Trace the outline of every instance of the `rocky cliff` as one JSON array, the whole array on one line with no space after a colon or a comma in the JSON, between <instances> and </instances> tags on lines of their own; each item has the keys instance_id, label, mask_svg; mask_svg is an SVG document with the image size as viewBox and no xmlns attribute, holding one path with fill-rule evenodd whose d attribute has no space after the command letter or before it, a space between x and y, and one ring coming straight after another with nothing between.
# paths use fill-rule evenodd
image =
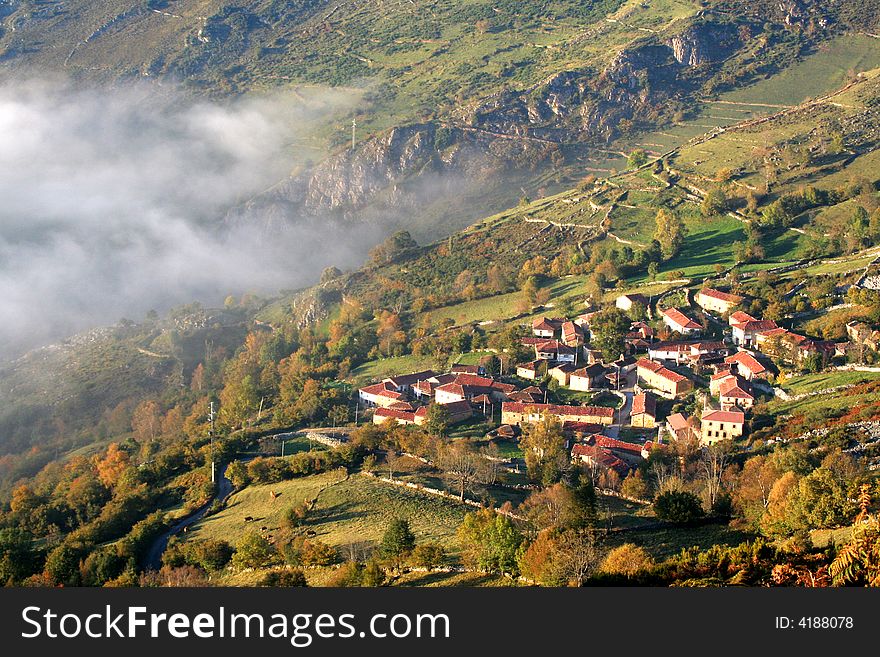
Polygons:
<instances>
[{"instance_id":1,"label":"rocky cliff","mask_svg":"<svg viewBox=\"0 0 880 657\"><path fill-rule=\"evenodd\" d=\"M249 220L257 215L267 224L329 216L344 221L380 221L396 214L405 214L442 199L500 187L523 173L547 165L552 158L559 165L560 144L580 143L587 147L611 142L628 129L662 123L687 106L718 65L736 54L742 44L736 24L703 19L668 37L654 36L637 41L621 51L602 71L589 68L562 71L525 90L503 90L459 110L456 115L447 119L398 126L328 158L309 171L300 172L231 214L235 221Z\"/></svg>"}]
</instances>

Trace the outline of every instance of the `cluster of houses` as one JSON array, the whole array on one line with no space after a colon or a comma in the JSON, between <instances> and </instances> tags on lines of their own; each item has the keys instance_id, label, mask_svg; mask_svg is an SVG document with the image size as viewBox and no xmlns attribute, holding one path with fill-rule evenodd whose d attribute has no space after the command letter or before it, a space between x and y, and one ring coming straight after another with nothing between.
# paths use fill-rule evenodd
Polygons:
<instances>
[{"instance_id":1,"label":"cluster of houses","mask_svg":"<svg viewBox=\"0 0 880 657\"><path fill-rule=\"evenodd\" d=\"M612 363L590 346L592 311L574 319L539 317L532 322L530 335L521 342L535 353L533 359L516 365L517 385L488 376L477 366L455 365L447 374L427 371L388 378L359 390L360 405L372 409L373 423L425 424L430 403L443 404L452 423L464 422L477 414L492 418L499 403L501 426L493 433L501 437L516 437L524 427L550 416L559 421L568 440L573 460L624 476L654 449L662 448L667 441L697 441L706 446L745 435L747 418L756 402L757 390L773 372L769 356L778 359L781 348L792 361L818 353L824 358L835 355L835 344L810 339L737 309L745 299L737 295L704 287L693 296L703 314L695 316L686 308L667 307L659 312L660 334L645 321L633 321L625 338L625 352ZM561 387L574 391L627 390L632 402L617 407L552 404L538 382L552 379ZM703 402L699 418L676 412L665 417L657 410L662 400L677 400L697 390ZM880 348L880 332L853 321L846 328L852 342ZM627 312L640 304L647 312L651 302L641 294L619 296L614 305ZM709 322L721 324L726 319L725 340L707 338ZM633 436L641 436L637 443L618 439L618 434L625 424Z\"/></svg>"},{"instance_id":2,"label":"cluster of houses","mask_svg":"<svg viewBox=\"0 0 880 657\"><path fill-rule=\"evenodd\" d=\"M423 425L427 420L427 409L431 402L442 404L448 412L450 423L456 424L470 419L477 410L489 415L495 404L502 402L519 392L517 386L501 382L483 375L479 366L454 365L450 372L441 374L430 370L387 378L378 383L358 389L358 397L361 407L372 409L372 420L376 425L390 421L400 424ZM528 399L535 395L534 391L529 394Z\"/></svg>"}]
</instances>

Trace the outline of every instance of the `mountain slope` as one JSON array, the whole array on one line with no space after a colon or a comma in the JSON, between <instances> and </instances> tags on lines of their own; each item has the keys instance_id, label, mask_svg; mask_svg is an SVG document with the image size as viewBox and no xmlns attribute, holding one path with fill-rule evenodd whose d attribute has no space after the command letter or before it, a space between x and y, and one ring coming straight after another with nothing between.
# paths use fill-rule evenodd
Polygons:
<instances>
[{"instance_id":1,"label":"mountain slope","mask_svg":"<svg viewBox=\"0 0 880 657\"><path fill-rule=\"evenodd\" d=\"M621 137L670 122L686 112L703 94L738 85L785 67L831 34L850 29L856 17L844 2L754 2L743 9L740 3L667 0L643 4L634 0L550 1L536 3L435 0L385 2L253 1L236 3L186 0L90 3L75 0L64 3L13 1L5 5L0 64L8 73L61 71L84 79L107 81L136 77L182 80L196 92L217 95L300 84L351 85L367 91L357 113L356 148L349 148L349 125L327 125L324 136L338 147L334 154L231 212L230 221L286 223L327 216L352 221L383 222L385 228L407 224L428 239L450 232L515 201L521 187L533 195L540 186L559 191L581 176L582 158L596 159L598 149ZM464 190L456 207L445 217L442 208L450 190ZM422 206L429 209L424 218L416 216Z\"/></svg>"}]
</instances>

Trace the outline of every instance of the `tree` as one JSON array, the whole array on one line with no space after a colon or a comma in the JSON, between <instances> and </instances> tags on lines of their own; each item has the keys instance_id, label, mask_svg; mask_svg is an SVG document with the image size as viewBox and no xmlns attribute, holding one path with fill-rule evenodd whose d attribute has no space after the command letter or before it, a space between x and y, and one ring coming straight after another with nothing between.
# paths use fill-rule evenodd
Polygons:
<instances>
[{"instance_id":1,"label":"tree","mask_svg":"<svg viewBox=\"0 0 880 657\"><path fill-rule=\"evenodd\" d=\"M648 163L648 156L645 150L641 149L637 149L632 151L628 157L628 166L633 169L637 169Z\"/></svg>"},{"instance_id":2,"label":"tree","mask_svg":"<svg viewBox=\"0 0 880 657\"><path fill-rule=\"evenodd\" d=\"M704 481L708 507L713 508L716 504L722 491L722 478L728 461L730 450L730 445L728 441L703 448L701 455L701 474Z\"/></svg>"},{"instance_id":3,"label":"tree","mask_svg":"<svg viewBox=\"0 0 880 657\"><path fill-rule=\"evenodd\" d=\"M372 265L383 265L392 262L401 256L418 248L418 244L407 230L402 230L395 233L370 251L370 260Z\"/></svg>"},{"instance_id":4,"label":"tree","mask_svg":"<svg viewBox=\"0 0 880 657\"><path fill-rule=\"evenodd\" d=\"M410 556L410 561L414 566L418 567L431 569L442 565L446 559L446 550L440 545L436 543L424 543L416 546L413 550Z\"/></svg>"},{"instance_id":5,"label":"tree","mask_svg":"<svg viewBox=\"0 0 880 657\"><path fill-rule=\"evenodd\" d=\"M614 575L620 575L631 578L651 568L654 564L653 559L643 547L630 543L626 543L610 551L605 558L600 568L601 572Z\"/></svg>"},{"instance_id":6,"label":"tree","mask_svg":"<svg viewBox=\"0 0 880 657\"><path fill-rule=\"evenodd\" d=\"M451 443L440 452L439 467L444 471L444 475L459 492L460 500L464 501L466 491L472 490L476 484L480 483L485 465L485 459L473 450L466 441Z\"/></svg>"},{"instance_id":7,"label":"tree","mask_svg":"<svg viewBox=\"0 0 880 657\"><path fill-rule=\"evenodd\" d=\"M81 582L79 567L80 560L84 555L85 550L81 547L74 547L67 543L63 543L49 553L45 565L46 572L52 584L68 586L78 586Z\"/></svg>"},{"instance_id":8,"label":"tree","mask_svg":"<svg viewBox=\"0 0 880 657\"><path fill-rule=\"evenodd\" d=\"M519 572L517 553L525 538L508 517L495 512L492 508L485 508L466 515L457 532L463 549L463 559L471 566L487 572L495 572L516 576Z\"/></svg>"},{"instance_id":9,"label":"tree","mask_svg":"<svg viewBox=\"0 0 880 657\"><path fill-rule=\"evenodd\" d=\"M445 405L433 402L427 407L425 422L425 429L435 436L445 436L451 423L451 415L448 409Z\"/></svg>"},{"instance_id":10,"label":"tree","mask_svg":"<svg viewBox=\"0 0 880 657\"><path fill-rule=\"evenodd\" d=\"M536 279L533 277L529 277L524 282L521 289L522 291L522 304L525 310L527 310L534 306L536 303L538 292L538 285Z\"/></svg>"},{"instance_id":11,"label":"tree","mask_svg":"<svg viewBox=\"0 0 880 657\"><path fill-rule=\"evenodd\" d=\"M649 489L641 470L636 469L628 474L622 483L620 491L624 495L636 499L643 500L648 499L649 493Z\"/></svg>"},{"instance_id":12,"label":"tree","mask_svg":"<svg viewBox=\"0 0 880 657\"><path fill-rule=\"evenodd\" d=\"M610 308L599 313L591 320L590 329L593 336L592 345L601 352L604 360L608 362L614 361L623 354L625 347L625 338L631 324L630 320L620 309Z\"/></svg>"},{"instance_id":13,"label":"tree","mask_svg":"<svg viewBox=\"0 0 880 657\"><path fill-rule=\"evenodd\" d=\"M37 555L34 549L32 537L28 532L16 528L0 529L0 585L15 585L38 570Z\"/></svg>"},{"instance_id":14,"label":"tree","mask_svg":"<svg viewBox=\"0 0 880 657\"><path fill-rule=\"evenodd\" d=\"M701 204L701 214L706 218L721 215L727 210L728 204L728 200L726 195L722 189L715 189L706 194Z\"/></svg>"},{"instance_id":15,"label":"tree","mask_svg":"<svg viewBox=\"0 0 880 657\"><path fill-rule=\"evenodd\" d=\"M520 556L519 563L523 575L546 586L582 586L586 580L597 568L601 561L601 553L595 532L586 531L549 529L541 532L537 537Z\"/></svg>"},{"instance_id":16,"label":"tree","mask_svg":"<svg viewBox=\"0 0 880 657\"><path fill-rule=\"evenodd\" d=\"M739 511L755 529L759 529L762 518L767 511L770 503L770 494L775 483L782 474L774 460L762 455L758 455L746 460L736 480L734 502Z\"/></svg>"},{"instance_id":17,"label":"tree","mask_svg":"<svg viewBox=\"0 0 880 657\"><path fill-rule=\"evenodd\" d=\"M578 479L578 484L573 491L573 510L570 527L581 530L597 528L599 519L598 514L598 503L595 488L592 479L583 473L581 473Z\"/></svg>"},{"instance_id":18,"label":"tree","mask_svg":"<svg viewBox=\"0 0 880 657\"><path fill-rule=\"evenodd\" d=\"M560 529L569 526L574 518L575 502L572 489L562 483L557 483L549 487L534 492L519 506L518 513L526 517L537 531L552 528Z\"/></svg>"},{"instance_id":19,"label":"tree","mask_svg":"<svg viewBox=\"0 0 880 657\"><path fill-rule=\"evenodd\" d=\"M391 521L382 538L380 545L380 549L383 556L391 561L396 571L400 571L400 566L403 559L412 552L416 544L416 538L410 527L409 520L398 518Z\"/></svg>"},{"instance_id":20,"label":"tree","mask_svg":"<svg viewBox=\"0 0 880 657\"><path fill-rule=\"evenodd\" d=\"M159 430L161 419L160 410L158 404L152 400L147 400L137 406L132 416L132 429L136 437L141 441L151 441L156 438Z\"/></svg>"},{"instance_id":21,"label":"tree","mask_svg":"<svg viewBox=\"0 0 880 657\"><path fill-rule=\"evenodd\" d=\"M545 486L551 485L558 481L569 465L569 459L565 446L565 439L562 432L562 424L554 415L545 415L541 420L527 428L520 441L521 448L524 453L529 477Z\"/></svg>"},{"instance_id":22,"label":"tree","mask_svg":"<svg viewBox=\"0 0 880 657\"><path fill-rule=\"evenodd\" d=\"M347 423L349 419L349 408L345 405L334 405L328 413L328 419L330 419L334 427L343 425Z\"/></svg>"},{"instance_id":23,"label":"tree","mask_svg":"<svg viewBox=\"0 0 880 657\"><path fill-rule=\"evenodd\" d=\"M660 246L661 252L664 260L669 260L675 257L679 252L687 234L687 230L681 218L675 213L662 207L658 212L655 218L655 231L654 238Z\"/></svg>"},{"instance_id":24,"label":"tree","mask_svg":"<svg viewBox=\"0 0 880 657\"><path fill-rule=\"evenodd\" d=\"M705 515L699 499L691 493L683 491L668 491L658 495L654 502L654 512L659 519L677 524L687 524L695 522Z\"/></svg>"},{"instance_id":25,"label":"tree","mask_svg":"<svg viewBox=\"0 0 880 657\"><path fill-rule=\"evenodd\" d=\"M791 530L796 531L837 527L846 523L856 509L851 497L849 482L844 478L836 476L832 469L822 466L799 480L797 488L793 490L789 500L787 524Z\"/></svg>"},{"instance_id":26,"label":"tree","mask_svg":"<svg viewBox=\"0 0 880 657\"><path fill-rule=\"evenodd\" d=\"M243 536L236 545L236 551L232 559L234 564L240 567L262 568L272 564L276 559L276 554L275 549L267 539L255 531L250 531Z\"/></svg>"}]
</instances>

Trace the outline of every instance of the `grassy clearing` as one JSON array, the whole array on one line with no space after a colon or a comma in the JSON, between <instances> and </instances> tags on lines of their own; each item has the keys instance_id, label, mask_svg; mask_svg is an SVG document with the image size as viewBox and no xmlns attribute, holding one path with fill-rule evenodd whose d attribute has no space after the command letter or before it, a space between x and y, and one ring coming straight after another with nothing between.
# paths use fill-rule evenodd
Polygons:
<instances>
[{"instance_id":1,"label":"grassy clearing","mask_svg":"<svg viewBox=\"0 0 880 657\"><path fill-rule=\"evenodd\" d=\"M716 545L734 546L755 538L752 534L733 529L724 524L708 524L695 527L676 527L616 532L609 538L608 547L612 548L625 543L633 543L643 547L658 561L674 556L684 549L695 547L704 550Z\"/></svg>"},{"instance_id":2,"label":"grassy clearing","mask_svg":"<svg viewBox=\"0 0 880 657\"><path fill-rule=\"evenodd\" d=\"M257 527L266 526L273 530L279 526L284 511L292 506L313 498L325 487L339 482L344 478L338 472L330 472L271 484L250 486L234 494L229 500L226 508L216 514L209 516L192 527L187 533L187 538L205 539L209 538L226 540L234 543L245 530ZM277 500L271 500L270 491L280 494ZM245 523L244 518L248 516L254 518L254 523Z\"/></svg>"},{"instance_id":3,"label":"grassy clearing","mask_svg":"<svg viewBox=\"0 0 880 657\"><path fill-rule=\"evenodd\" d=\"M880 392L860 392L856 394L849 394L849 390L838 394L828 395L818 395L795 401L774 401L767 404L767 412L776 415L784 414L803 415L814 418L830 419L847 413L857 407L880 403ZM871 409L867 409L870 415L874 414Z\"/></svg>"},{"instance_id":4,"label":"grassy clearing","mask_svg":"<svg viewBox=\"0 0 880 657\"><path fill-rule=\"evenodd\" d=\"M454 555L459 549L455 534L466 513L472 509L456 502L435 496L381 482L362 475L354 475L347 480L326 489L320 496L314 512L310 517L309 528L317 532L317 538L332 545L343 546L348 544L379 541L390 522L395 518L405 518L409 521L418 541L433 541L441 544Z\"/></svg>"},{"instance_id":5,"label":"grassy clearing","mask_svg":"<svg viewBox=\"0 0 880 657\"><path fill-rule=\"evenodd\" d=\"M382 379L387 377L430 369L434 366L434 358L429 356L405 355L404 356L381 359L367 362L352 371L351 378L358 382L365 382Z\"/></svg>"},{"instance_id":6,"label":"grassy clearing","mask_svg":"<svg viewBox=\"0 0 880 657\"><path fill-rule=\"evenodd\" d=\"M808 97L819 96L843 85L850 71L861 72L880 67L880 41L864 35L857 34L838 37L825 44L820 50L806 57L800 62L766 79L747 87L723 94L722 99L731 101L787 105L796 105Z\"/></svg>"},{"instance_id":7,"label":"grassy clearing","mask_svg":"<svg viewBox=\"0 0 880 657\"><path fill-rule=\"evenodd\" d=\"M880 373L852 371L838 371L814 374L791 378L782 385L783 389L790 394L803 394L840 386L852 384L856 385L873 381L880 380Z\"/></svg>"},{"instance_id":8,"label":"grassy clearing","mask_svg":"<svg viewBox=\"0 0 880 657\"><path fill-rule=\"evenodd\" d=\"M453 305L430 311L428 315L432 324L438 323L444 319L451 319L458 325L484 321L505 320L516 315L516 305L523 296L519 291L506 294L503 294Z\"/></svg>"},{"instance_id":9,"label":"grassy clearing","mask_svg":"<svg viewBox=\"0 0 880 657\"><path fill-rule=\"evenodd\" d=\"M358 474L345 479L344 475L332 472L266 485L248 487L232 496L227 508L195 525L187 534L188 539L224 539L234 544L246 530L266 525L269 534L279 528L283 512L291 506L318 497L318 501L306 525L308 529L315 531L317 539L338 547L354 544L374 543L379 541L391 520L398 517L408 519L419 542L439 542L453 555L460 550L456 538L456 531L464 516L471 508L453 501L386 483ZM278 500L273 502L268 491L280 493ZM244 522L246 515L255 518L253 523Z\"/></svg>"}]
</instances>

